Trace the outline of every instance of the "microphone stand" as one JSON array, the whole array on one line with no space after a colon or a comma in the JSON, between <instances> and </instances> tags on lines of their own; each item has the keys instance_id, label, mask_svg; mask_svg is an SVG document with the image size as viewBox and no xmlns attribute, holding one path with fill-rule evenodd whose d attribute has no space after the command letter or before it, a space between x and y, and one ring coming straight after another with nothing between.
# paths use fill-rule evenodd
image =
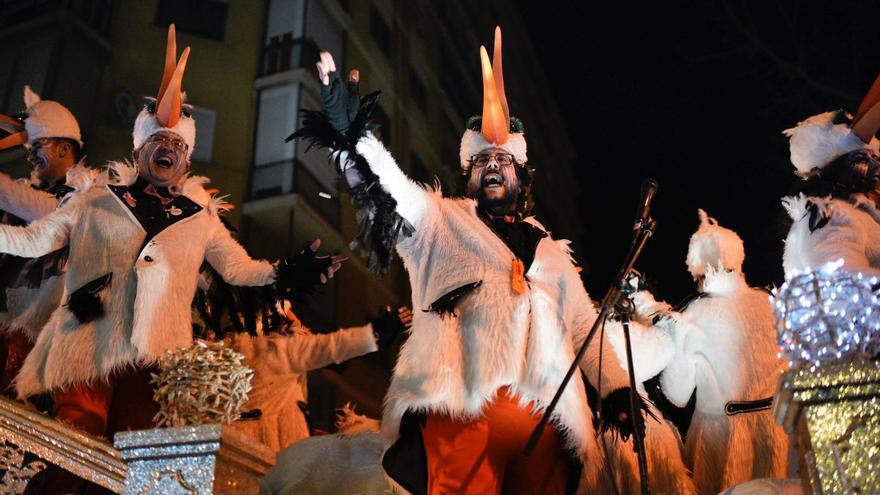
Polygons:
<instances>
[{"instance_id":1,"label":"microphone stand","mask_svg":"<svg viewBox=\"0 0 880 495\"><path fill-rule=\"evenodd\" d=\"M642 495L649 495L646 455L644 444L644 424L642 414L638 407L637 394L630 341L629 326L630 317L634 311L634 303L622 290L629 273L645 246L649 238L653 235L656 224L648 214L647 216L636 221L634 238L629 251L615 279L603 298L599 313L596 319L550 403L544 412L540 421L533 430L524 450L524 456L530 456L557 405L566 386L578 368L592 339L601 325L614 309L620 309L619 314L624 330L630 390L630 419L633 429L634 443L637 453Z\"/></svg>"}]
</instances>

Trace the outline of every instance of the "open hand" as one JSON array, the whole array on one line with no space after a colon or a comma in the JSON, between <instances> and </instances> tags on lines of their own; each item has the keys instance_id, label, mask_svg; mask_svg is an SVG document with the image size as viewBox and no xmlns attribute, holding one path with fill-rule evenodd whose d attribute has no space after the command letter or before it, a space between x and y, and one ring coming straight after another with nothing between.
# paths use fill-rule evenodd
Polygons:
<instances>
[{"instance_id":1,"label":"open hand","mask_svg":"<svg viewBox=\"0 0 880 495\"><path fill-rule=\"evenodd\" d=\"M320 59L316 64L319 78L321 82L321 96L324 109L333 127L343 134L354 119L360 106L359 87L359 71L355 69L349 72L348 84L343 84L339 75L332 55L326 51L321 51Z\"/></svg>"}]
</instances>

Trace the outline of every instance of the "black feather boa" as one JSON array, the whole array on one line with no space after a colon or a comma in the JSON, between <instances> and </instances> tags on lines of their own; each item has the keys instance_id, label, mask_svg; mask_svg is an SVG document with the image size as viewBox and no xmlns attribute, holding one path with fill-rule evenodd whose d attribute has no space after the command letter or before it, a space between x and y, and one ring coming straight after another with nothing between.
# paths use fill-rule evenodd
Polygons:
<instances>
[{"instance_id":1,"label":"black feather boa","mask_svg":"<svg viewBox=\"0 0 880 495\"><path fill-rule=\"evenodd\" d=\"M247 332L251 335L257 336L257 324L258 318L265 334L287 327L288 319L278 311L281 300L273 285L257 286L236 286L229 284L207 263L203 263L200 276L207 282L207 289L199 288L194 297L193 306L199 315L202 325L194 325L194 333L196 337L207 338L210 330L216 338L222 338L229 331L237 333Z\"/></svg>"},{"instance_id":2,"label":"black feather boa","mask_svg":"<svg viewBox=\"0 0 880 495\"><path fill-rule=\"evenodd\" d=\"M357 114L345 133L338 131L331 123L325 112L313 110L303 110L302 126L285 140L301 139L308 142L307 152L314 147L325 148L332 151L345 151L354 162L357 171L364 179L363 183L352 189L352 202L355 207L360 228L359 232L351 244L351 248L367 259L370 270L380 275L386 272L393 256L395 246L399 238L411 236L415 229L396 212L397 203L379 184L377 175L372 171L364 158L357 154L356 143L369 132L377 127L371 116L380 95L378 91L361 98ZM332 158L338 172L342 170L340 153L333 153Z\"/></svg>"}]
</instances>

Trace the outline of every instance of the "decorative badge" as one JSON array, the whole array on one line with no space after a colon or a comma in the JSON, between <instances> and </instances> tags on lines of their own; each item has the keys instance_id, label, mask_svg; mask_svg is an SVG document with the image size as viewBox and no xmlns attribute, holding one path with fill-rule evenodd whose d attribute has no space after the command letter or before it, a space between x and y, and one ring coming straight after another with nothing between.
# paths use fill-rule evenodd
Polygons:
<instances>
[{"instance_id":1,"label":"decorative badge","mask_svg":"<svg viewBox=\"0 0 880 495\"><path fill-rule=\"evenodd\" d=\"M183 212L181 209L175 206L172 206L166 210L173 216L180 216Z\"/></svg>"},{"instance_id":2,"label":"decorative badge","mask_svg":"<svg viewBox=\"0 0 880 495\"><path fill-rule=\"evenodd\" d=\"M130 206L128 207L134 208L137 206L137 202L130 193L130 192L126 191L123 196L124 201Z\"/></svg>"}]
</instances>

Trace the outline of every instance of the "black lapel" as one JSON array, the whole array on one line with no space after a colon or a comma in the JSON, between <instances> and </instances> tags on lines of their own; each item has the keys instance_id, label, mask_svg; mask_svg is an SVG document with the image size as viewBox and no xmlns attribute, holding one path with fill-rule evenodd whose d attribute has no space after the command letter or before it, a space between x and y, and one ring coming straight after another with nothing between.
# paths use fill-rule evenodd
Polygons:
<instances>
[{"instance_id":1,"label":"black lapel","mask_svg":"<svg viewBox=\"0 0 880 495\"><path fill-rule=\"evenodd\" d=\"M204 209L188 197L181 195L174 197L170 204L163 208L148 208L142 204L131 194L129 186L107 184L108 188L129 211L147 233L145 243L167 228L182 220L190 217Z\"/></svg>"}]
</instances>

